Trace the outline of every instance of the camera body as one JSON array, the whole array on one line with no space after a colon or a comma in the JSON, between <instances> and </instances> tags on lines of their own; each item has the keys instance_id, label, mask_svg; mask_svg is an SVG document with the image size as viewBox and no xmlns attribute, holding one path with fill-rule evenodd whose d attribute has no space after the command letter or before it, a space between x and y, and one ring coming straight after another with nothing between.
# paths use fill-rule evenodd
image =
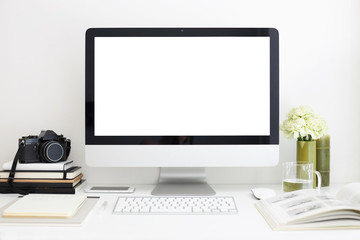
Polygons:
<instances>
[{"instance_id":1,"label":"camera body","mask_svg":"<svg viewBox=\"0 0 360 240\"><path fill-rule=\"evenodd\" d=\"M21 163L53 163L67 160L70 153L71 146L71 140L66 138L61 135L57 135L54 131L50 130L44 130L37 136L32 135L20 138L19 141L20 156L19 161Z\"/></svg>"}]
</instances>

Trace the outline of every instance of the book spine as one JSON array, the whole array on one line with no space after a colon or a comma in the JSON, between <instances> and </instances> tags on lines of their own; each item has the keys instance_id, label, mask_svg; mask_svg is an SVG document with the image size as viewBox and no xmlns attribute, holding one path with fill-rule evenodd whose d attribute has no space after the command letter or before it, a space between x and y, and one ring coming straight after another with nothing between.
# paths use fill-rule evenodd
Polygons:
<instances>
[{"instance_id":1,"label":"book spine","mask_svg":"<svg viewBox=\"0 0 360 240\"><path fill-rule=\"evenodd\" d=\"M69 162L65 162L64 166L63 164L63 169L61 170L65 171L71 167L70 165L71 165L73 161L67 161ZM63 176L66 176L66 172L65 175Z\"/></svg>"},{"instance_id":2,"label":"book spine","mask_svg":"<svg viewBox=\"0 0 360 240\"><path fill-rule=\"evenodd\" d=\"M21 189L29 193L34 193L51 194L75 194L76 190L75 188L23 188ZM15 193L9 188L0 187L0 193L5 193L3 194L10 193Z\"/></svg>"},{"instance_id":3,"label":"book spine","mask_svg":"<svg viewBox=\"0 0 360 240\"><path fill-rule=\"evenodd\" d=\"M23 183L34 184L34 185L38 183L73 183L79 180L83 177L83 174L81 173L72 179L43 179L45 178L37 179L22 179L18 178L14 179L13 183ZM7 179L0 179L0 183L6 183L8 182Z\"/></svg>"},{"instance_id":4,"label":"book spine","mask_svg":"<svg viewBox=\"0 0 360 240\"><path fill-rule=\"evenodd\" d=\"M40 187L45 188L71 188L73 187L73 183L13 183L13 185L14 187L23 189L24 188L36 188ZM5 183L1 182L0 184L0 188L9 186L8 183Z\"/></svg>"}]
</instances>

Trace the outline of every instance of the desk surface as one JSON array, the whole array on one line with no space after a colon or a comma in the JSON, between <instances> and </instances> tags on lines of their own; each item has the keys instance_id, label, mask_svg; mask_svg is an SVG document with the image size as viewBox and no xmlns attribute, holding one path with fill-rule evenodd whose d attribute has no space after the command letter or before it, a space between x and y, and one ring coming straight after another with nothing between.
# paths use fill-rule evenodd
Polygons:
<instances>
[{"instance_id":1,"label":"desk surface","mask_svg":"<svg viewBox=\"0 0 360 240\"><path fill-rule=\"evenodd\" d=\"M163 239L228 239L274 239L278 240L283 239L324 239L328 240L335 239L359 239L360 235L360 230L340 230L288 232L272 231L263 218L253 205L257 200L251 195L250 189L255 186L235 185L215 185L214 188L219 196L234 196L239 212L237 215L137 215L111 215L119 194L100 194L101 197L97 204L81 226L66 227L64 226L59 227L9 226L0 226L0 239L5 240L9 239L13 240L18 239L50 239L52 240L85 239L154 239L158 240ZM149 195L154 186L149 185L136 186L136 192L131 196L138 196ZM0 207L4 205L16 197L16 195L8 195L2 194L0 197ZM280 192L280 186L269 186L276 190ZM109 202L104 210L102 205L105 201Z\"/></svg>"}]
</instances>

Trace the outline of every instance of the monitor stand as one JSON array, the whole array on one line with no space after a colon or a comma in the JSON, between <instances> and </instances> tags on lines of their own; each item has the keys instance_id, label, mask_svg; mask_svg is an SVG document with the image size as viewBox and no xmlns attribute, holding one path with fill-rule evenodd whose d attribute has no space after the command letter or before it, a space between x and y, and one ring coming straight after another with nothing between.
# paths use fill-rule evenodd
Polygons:
<instances>
[{"instance_id":1,"label":"monitor stand","mask_svg":"<svg viewBox=\"0 0 360 240\"><path fill-rule=\"evenodd\" d=\"M183 167L167 167L165 168L160 168L160 173L159 180L157 185L154 189L151 194L153 195L162 196L176 195L177 196L206 196L215 195L216 193L206 182L205 168L197 167L199 168Z\"/></svg>"}]
</instances>

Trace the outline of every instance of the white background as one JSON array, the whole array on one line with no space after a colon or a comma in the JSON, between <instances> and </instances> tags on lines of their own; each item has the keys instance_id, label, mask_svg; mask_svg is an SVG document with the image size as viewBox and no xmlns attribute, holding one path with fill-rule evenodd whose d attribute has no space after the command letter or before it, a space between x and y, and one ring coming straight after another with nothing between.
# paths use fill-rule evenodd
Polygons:
<instances>
[{"instance_id":1,"label":"white background","mask_svg":"<svg viewBox=\"0 0 360 240\"><path fill-rule=\"evenodd\" d=\"M280 33L280 121L284 120L287 112L293 107L301 105L310 105L329 122L331 138L331 177L333 182L360 181L360 157L359 152L360 136L360 0L303 0L299 1L277 0L272 1L266 0L243 1L235 0L152 0L105 0L101 1L87 0L57 0L51 1L19 0L0 0L0 134L0 162L12 160L17 148L17 139L24 135L39 134L41 129L52 129L64 135L72 140L71 158L83 167L86 178L92 182L115 183L154 183L158 176L158 168L105 168L101 169L87 167L84 160L85 66L85 30L91 27L243 27L276 27ZM281 170L280 166L271 168L212 168L207 170L209 183L280 183ZM290 140L280 137L280 162L295 160L295 140Z\"/></svg>"},{"instance_id":2,"label":"white background","mask_svg":"<svg viewBox=\"0 0 360 240\"><path fill-rule=\"evenodd\" d=\"M103 38L95 37L95 136L150 136L241 135L270 135L270 61L270 46L269 37L210 37L192 37L188 38L180 37Z\"/></svg>"}]
</instances>

